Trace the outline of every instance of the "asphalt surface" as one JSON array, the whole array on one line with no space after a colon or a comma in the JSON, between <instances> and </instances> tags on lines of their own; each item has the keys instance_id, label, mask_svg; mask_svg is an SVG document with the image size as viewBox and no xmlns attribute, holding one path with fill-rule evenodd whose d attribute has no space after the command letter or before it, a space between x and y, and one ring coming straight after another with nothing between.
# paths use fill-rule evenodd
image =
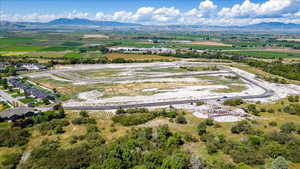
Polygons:
<instances>
[{"instance_id":1,"label":"asphalt surface","mask_svg":"<svg viewBox=\"0 0 300 169\"><path fill-rule=\"evenodd\" d=\"M112 110L121 108L126 109L126 108L147 107L167 106L169 105L188 104L195 103L201 101L223 101L233 99L249 99L264 98L272 96L274 93L273 91L268 89L254 81L243 76L237 73L230 70L226 73L230 73L234 74L244 80L264 90L264 93L257 95L240 96L228 97L225 96L213 98L202 98L190 100L173 101L159 102L148 103L134 104L114 105L96 106L69 106L63 107L67 110ZM193 76L196 75L205 75L205 73L198 73L200 74L192 74ZM221 74L219 73L206 73L207 74Z\"/></svg>"}]
</instances>

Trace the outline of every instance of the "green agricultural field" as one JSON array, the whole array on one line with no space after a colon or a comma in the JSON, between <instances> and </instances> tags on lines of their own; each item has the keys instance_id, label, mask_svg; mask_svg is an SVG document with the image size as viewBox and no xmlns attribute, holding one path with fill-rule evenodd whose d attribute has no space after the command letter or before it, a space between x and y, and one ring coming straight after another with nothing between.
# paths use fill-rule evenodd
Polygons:
<instances>
[{"instance_id":1,"label":"green agricultural field","mask_svg":"<svg viewBox=\"0 0 300 169\"><path fill-rule=\"evenodd\" d=\"M225 53L234 55L245 56L259 58L273 59L284 58L295 58L300 57L300 53L285 52L281 52L263 51L235 51L231 52L225 52Z\"/></svg>"},{"instance_id":2,"label":"green agricultural field","mask_svg":"<svg viewBox=\"0 0 300 169\"><path fill-rule=\"evenodd\" d=\"M72 52L65 54L64 57L71 58L79 58L83 56L84 56L84 54Z\"/></svg>"},{"instance_id":3,"label":"green agricultural field","mask_svg":"<svg viewBox=\"0 0 300 169\"><path fill-rule=\"evenodd\" d=\"M41 50L45 47L39 46L10 46L8 47L0 48L0 51L15 51L13 52L20 51L36 51Z\"/></svg>"},{"instance_id":4,"label":"green agricultural field","mask_svg":"<svg viewBox=\"0 0 300 169\"><path fill-rule=\"evenodd\" d=\"M33 38L17 37L9 37L7 38L1 38L0 41L0 45L6 45L4 46L11 45L24 44L28 43L32 43L34 41Z\"/></svg>"},{"instance_id":5,"label":"green agricultural field","mask_svg":"<svg viewBox=\"0 0 300 169\"><path fill-rule=\"evenodd\" d=\"M60 45L70 47L75 47L83 45L82 43L76 42L64 42L64 43Z\"/></svg>"},{"instance_id":6,"label":"green agricultural field","mask_svg":"<svg viewBox=\"0 0 300 169\"><path fill-rule=\"evenodd\" d=\"M121 43L116 46L120 46L132 47L143 48L148 48L155 47L159 47L162 45L158 43L140 43L136 41L117 41Z\"/></svg>"},{"instance_id":7,"label":"green agricultural field","mask_svg":"<svg viewBox=\"0 0 300 169\"><path fill-rule=\"evenodd\" d=\"M58 46L54 47L48 47L41 50L42 51L62 51L71 50L71 48L67 47Z\"/></svg>"}]
</instances>

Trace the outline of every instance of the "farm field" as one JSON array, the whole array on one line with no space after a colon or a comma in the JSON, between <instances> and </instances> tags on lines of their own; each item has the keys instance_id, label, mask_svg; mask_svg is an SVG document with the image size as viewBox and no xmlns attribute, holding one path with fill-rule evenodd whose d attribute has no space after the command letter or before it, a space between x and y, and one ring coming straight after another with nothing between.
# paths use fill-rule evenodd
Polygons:
<instances>
[{"instance_id":1,"label":"farm field","mask_svg":"<svg viewBox=\"0 0 300 169\"><path fill-rule=\"evenodd\" d=\"M296 58L300 57L300 53L292 52L283 52L265 51L235 51L231 52L224 52L226 53L235 55L244 56L259 58L273 59L284 58Z\"/></svg>"}]
</instances>

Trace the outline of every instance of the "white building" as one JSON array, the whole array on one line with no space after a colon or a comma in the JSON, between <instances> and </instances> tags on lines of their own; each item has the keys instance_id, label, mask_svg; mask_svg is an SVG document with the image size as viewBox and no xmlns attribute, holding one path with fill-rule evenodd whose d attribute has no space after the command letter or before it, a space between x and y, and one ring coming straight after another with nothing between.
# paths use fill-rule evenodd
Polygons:
<instances>
[{"instance_id":1,"label":"white building","mask_svg":"<svg viewBox=\"0 0 300 169\"><path fill-rule=\"evenodd\" d=\"M113 48L109 48L110 53L111 52L128 53L150 53L154 54L169 53L176 53L176 50L175 49L165 48L140 48L124 47L111 47Z\"/></svg>"}]
</instances>

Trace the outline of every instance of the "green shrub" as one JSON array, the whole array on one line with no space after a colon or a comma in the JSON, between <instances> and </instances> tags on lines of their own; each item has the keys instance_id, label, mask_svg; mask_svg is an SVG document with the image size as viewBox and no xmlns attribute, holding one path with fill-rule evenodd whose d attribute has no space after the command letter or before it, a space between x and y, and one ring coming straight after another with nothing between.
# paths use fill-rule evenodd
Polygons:
<instances>
[{"instance_id":1,"label":"green shrub","mask_svg":"<svg viewBox=\"0 0 300 169\"><path fill-rule=\"evenodd\" d=\"M29 139L30 135L30 134L27 130L18 128L2 128L4 129L0 129L0 147L4 146L8 147L17 146L21 146L27 143Z\"/></svg>"},{"instance_id":2,"label":"green shrub","mask_svg":"<svg viewBox=\"0 0 300 169\"><path fill-rule=\"evenodd\" d=\"M198 135L202 136L202 135L206 134L207 130L206 132L207 127L205 122L201 122L197 127L198 133Z\"/></svg>"},{"instance_id":3,"label":"green shrub","mask_svg":"<svg viewBox=\"0 0 300 169\"><path fill-rule=\"evenodd\" d=\"M292 122L287 122L289 123L284 123L280 128L281 132L286 133L291 133L295 131L296 131L296 125Z\"/></svg>"},{"instance_id":4,"label":"green shrub","mask_svg":"<svg viewBox=\"0 0 300 169\"><path fill-rule=\"evenodd\" d=\"M184 116L181 115L177 116L177 118L175 120L176 123L183 124L187 124L186 118Z\"/></svg>"},{"instance_id":5,"label":"green shrub","mask_svg":"<svg viewBox=\"0 0 300 169\"><path fill-rule=\"evenodd\" d=\"M233 99L231 100L227 100L223 102L224 105L233 106L237 106L242 104L245 102L241 99Z\"/></svg>"},{"instance_id":6,"label":"green shrub","mask_svg":"<svg viewBox=\"0 0 300 169\"><path fill-rule=\"evenodd\" d=\"M155 118L156 116L155 114L151 113L134 113L136 114L131 114L119 115L115 116L112 118L113 122L123 124L121 125L128 126L137 125L142 124L151 120Z\"/></svg>"},{"instance_id":7,"label":"green shrub","mask_svg":"<svg viewBox=\"0 0 300 169\"><path fill-rule=\"evenodd\" d=\"M214 125L214 121L213 118L209 117L210 118L205 119L205 121L204 121L207 126L213 126Z\"/></svg>"}]
</instances>

